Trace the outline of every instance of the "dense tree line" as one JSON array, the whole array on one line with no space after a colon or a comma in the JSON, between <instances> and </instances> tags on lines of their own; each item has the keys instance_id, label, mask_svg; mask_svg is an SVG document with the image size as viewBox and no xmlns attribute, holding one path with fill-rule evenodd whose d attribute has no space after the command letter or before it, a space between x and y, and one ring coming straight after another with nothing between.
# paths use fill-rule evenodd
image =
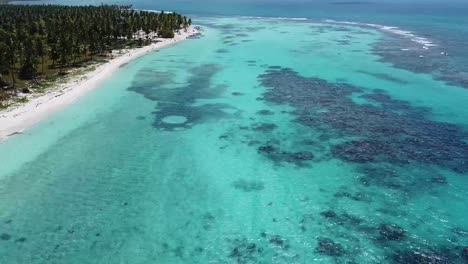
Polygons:
<instances>
[{"instance_id":1,"label":"dense tree line","mask_svg":"<svg viewBox=\"0 0 468 264\"><path fill-rule=\"evenodd\" d=\"M36 80L37 74L42 74L49 69L61 69L75 64L82 61L91 60L97 55L103 55L114 49L131 45L141 45L149 43L152 37L156 36L168 38L174 37L174 32L187 27L191 24L191 20L177 13L160 13L134 10L129 6L93 6L17 5L0 5L0 87L7 85L6 78L10 79L9 85L14 87L17 79L30 80Z\"/></svg>"}]
</instances>

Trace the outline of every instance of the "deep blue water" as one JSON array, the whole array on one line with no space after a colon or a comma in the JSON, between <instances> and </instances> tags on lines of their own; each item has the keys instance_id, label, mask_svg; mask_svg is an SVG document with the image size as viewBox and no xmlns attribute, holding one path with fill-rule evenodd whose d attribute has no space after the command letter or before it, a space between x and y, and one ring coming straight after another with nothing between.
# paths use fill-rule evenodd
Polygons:
<instances>
[{"instance_id":1,"label":"deep blue water","mask_svg":"<svg viewBox=\"0 0 468 264\"><path fill-rule=\"evenodd\" d=\"M444 65L434 65L429 61L423 72L434 74L448 82L468 87L468 62L464 59L468 57L468 1L460 0L441 1L437 0L362 0L288 0L284 1L274 0L257 0L253 1L243 0L230 1L226 0L164 0L155 2L148 0L87 0L81 1L55 0L46 0L44 1L31 1L26 3L69 4L90 4L97 5L102 3L111 4L132 4L134 8L152 10L171 10L179 12L195 17L214 16L254 16L322 19L332 19L340 21L351 21L365 23L374 23L383 25L394 26L417 33L420 36L426 37L437 42L444 49L436 51L447 53L450 57L443 62ZM421 67L398 61L398 58L390 59L391 55L386 58L398 67L413 70Z\"/></svg>"}]
</instances>

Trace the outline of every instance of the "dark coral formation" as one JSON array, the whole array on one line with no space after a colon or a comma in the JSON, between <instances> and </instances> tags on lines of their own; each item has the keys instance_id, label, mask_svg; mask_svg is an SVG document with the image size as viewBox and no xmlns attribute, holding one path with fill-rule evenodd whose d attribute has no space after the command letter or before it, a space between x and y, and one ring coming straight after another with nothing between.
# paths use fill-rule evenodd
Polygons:
<instances>
[{"instance_id":1,"label":"dark coral formation","mask_svg":"<svg viewBox=\"0 0 468 264\"><path fill-rule=\"evenodd\" d=\"M236 110L232 106L224 104L206 104L193 106L196 99L207 99L219 97L226 89L226 85L212 85L212 77L221 70L221 66L214 64L206 64L190 68L190 76L186 85L178 87L173 87L175 77L173 73L160 71L156 72L151 69L140 71L129 90L139 93L151 100L158 102L155 118L154 126L159 129L170 130L181 128L189 128L198 123L214 118L214 119L232 116L224 109L231 109ZM173 124L162 122L163 118L168 116L183 116L187 118L187 122L180 124Z\"/></svg>"},{"instance_id":2,"label":"dark coral formation","mask_svg":"<svg viewBox=\"0 0 468 264\"><path fill-rule=\"evenodd\" d=\"M210 213L204 213L206 214L202 215L202 225L204 230L209 230L213 227L215 219L215 216Z\"/></svg>"},{"instance_id":3,"label":"dark coral formation","mask_svg":"<svg viewBox=\"0 0 468 264\"><path fill-rule=\"evenodd\" d=\"M269 243L277 246L281 248L286 250L289 249L290 246L288 240L278 235L274 235L269 239Z\"/></svg>"},{"instance_id":4,"label":"dark coral formation","mask_svg":"<svg viewBox=\"0 0 468 264\"><path fill-rule=\"evenodd\" d=\"M386 250L389 263L402 264L422 264L433 263L438 264L463 263L464 254L467 249L462 246L447 246L435 245L438 247L428 248L426 244L420 244L417 242L412 242L406 241L407 234L407 230L395 224L383 223L377 227L368 224L362 219L344 212L339 214L332 210L328 210L320 213L321 217L329 223L329 230L336 230L339 225L345 230L353 229L366 237L372 239L374 243ZM315 251L324 255L335 256L348 255L348 252L339 244L328 238L318 238L319 243ZM403 250L401 248L404 239L404 243L409 243L411 249ZM344 233L341 237L352 240L357 239ZM302 227L310 217L308 216L300 222Z\"/></svg>"},{"instance_id":5,"label":"dark coral formation","mask_svg":"<svg viewBox=\"0 0 468 264\"><path fill-rule=\"evenodd\" d=\"M255 131L264 132L270 132L277 128L277 125L272 123L258 123L260 124L256 124L251 128Z\"/></svg>"},{"instance_id":6,"label":"dark coral formation","mask_svg":"<svg viewBox=\"0 0 468 264\"><path fill-rule=\"evenodd\" d=\"M227 117L231 116L222 109L233 109L230 105L222 104L206 104L201 106L173 105L174 106L161 107L160 110L155 112L156 116L154 124L154 127L165 130L172 130L180 128L189 128L198 123L203 122L212 118L220 118ZM169 123L163 122L163 119L168 116L183 116L187 118L187 121L183 123Z\"/></svg>"},{"instance_id":7,"label":"dark coral formation","mask_svg":"<svg viewBox=\"0 0 468 264\"><path fill-rule=\"evenodd\" d=\"M428 50L424 50L420 44L411 41L411 39L407 39L394 35L386 35L386 37L375 43L372 51L377 55L381 57L380 61L391 64L395 67L418 73L426 73L430 74L439 80L445 81L449 84L458 86L468 88L468 76L466 73L468 69L464 60L459 58L467 57L462 55L454 57L452 56L445 56L447 51L438 47L432 47ZM448 45L443 45L445 49ZM402 52L403 47L406 51Z\"/></svg>"},{"instance_id":8,"label":"dark coral formation","mask_svg":"<svg viewBox=\"0 0 468 264\"><path fill-rule=\"evenodd\" d=\"M331 256L335 257L342 256L345 254L345 249L338 243L328 238L320 237L318 239L317 237L318 244L316 248L316 252L323 255Z\"/></svg>"},{"instance_id":9,"label":"dark coral formation","mask_svg":"<svg viewBox=\"0 0 468 264\"><path fill-rule=\"evenodd\" d=\"M450 264L454 263L452 256L430 250L410 250L408 251L398 252L394 254L392 259L394 264Z\"/></svg>"},{"instance_id":10,"label":"dark coral formation","mask_svg":"<svg viewBox=\"0 0 468 264\"><path fill-rule=\"evenodd\" d=\"M361 184L365 186L375 185L391 189L401 189L406 185L400 177L398 172L392 168L377 165L369 164L364 165L366 166L361 166L358 171L366 175L359 179Z\"/></svg>"},{"instance_id":11,"label":"dark coral formation","mask_svg":"<svg viewBox=\"0 0 468 264\"><path fill-rule=\"evenodd\" d=\"M259 78L263 86L270 88L264 95L264 99L271 102L291 105L295 107L294 113L297 117L297 121L312 128L327 131L331 130L341 136L356 137L362 138L336 145L332 151L334 156L346 161L361 163L384 161L392 164L401 165L412 163L435 164L459 173L468 173L468 146L467 142L468 134L461 126L434 121L429 118L430 110L426 108L413 106L407 102L394 99L380 90L375 90L371 93L362 96L374 104L358 104L349 97L354 93L364 93L362 89L344 83L332 83L316 78L301 77L291 69L271 67L268 71Z\"/></svg>"},{"instance_id":12,"label":"dark coral formation","mask_svg":"<svg viewBox=\"0 0 468 264\"><path fill-rule=\"evenodd\" d=\"M268 66L268 69L282 69L282 67L280 66L275 65L271 66Z\"/></svg>"},{"instance_id":13,"label":"dark coral formation","mask_svg":"<svg viewBox=\"0 0 468 264\"><path fill-rule=\"evenodd\" d=\"M323 218L327 219L332 223L336 225L349 225L355 228L360 229L363 224L363 219L347 213L346 212L338 214L334 211L332 210L328 210L326 211L320 213L320 214Z\"/></svg>"},{"instance_id":14,"label":"dark coral formation","mask_svg":"<svg viewBox=\"0 0 468 264\"><path fill-rule=\"evenodd\" d=\"M303 161L312 160L314 156L311 152L305 151L299 151L301 152L296 152L290 153L288 154L288 158L292 160L294 162L299 161Z\"/></svg>"},{"instance_id":15,"label":"dark coral formation","mask_svg":"<svg viewBox=\"0 0 468 264\"><path fill-rule=\"evenodd\" d=\"M253 239L247 238L229 238L225 239L229 242L228 252L228 256L236 262L239 263L271 263L271 257L274 256L282 259L282 263L297 263L297 259L299 258L299 254L290 251L291 248L289 240L282 236L273 234L264 231L259 233L258 237ZM224 264L226 261L222 260Z\"/></svg>"},{"instance_id":16,"label":"dark coral formation","mask_svg":"<svg viewBox=\"0 0 468 264\"><path fill-rule=\"evenodd\" d=\"M387 240L393 240L397 241L402 239L405 238L406 230L395 224L381 224L379 227L379 232L382 239Z\"/></svg>"},{"instance_id":17,"label":"dark coral formation","mask_svg":"<svg viewBox=\"0 0 468 264\"><path fill-rule=\"evenodd\" d=\"M364 163L377 161L381 161L385 160L386 154L392 154L391 149L386 145L380 141L374 140L355 140L357 141L352 141L341 144L335 147L332 152L336 156L337 156L346 161L361 163Z\"/></svg>"},{"instance_id":18,"label":"dark coral formation","mask_svg":"<svg viewBox=\"0 0 468 264\"><path fill-rule=\"evenodd\" d=\"M362 192L351 193L346 191L339 191L335 193L334 197L341 198L348 198L355 201L369 202L372 200L369 196Z\"/></svg>"},{"instance_id":19,"label":"dark coral formation","mask_svg":"<svg viewBox=\"0 0 468 264\"><path fill-rule=\"evenodd\" d=\"M261 146L258 148L258 152L278 164L280 164L283 162L288 163L292 163L298 166L307 166L306 162L312 160L314 157L313 153L308 151L304 151L294 152L284 151L270 144L268 145Z\"/></svg>"},{"instance_id":20,"label":"dark coral formation","mask_svg":"<svg viewBox=\"0 0 468 264\"><path fill-rule=\"evenodd\" d=\"M22 243L26 242L27 238L23 237L21 237L17 239L14 241L18 243Z\"/></svg>"},{"instance_id":21,"label":"dark coral formation","mask_svg":"<svg viewBox=\"0 0 468 264\"><path fill-rule=\"evenodd\" d=\"M235 189L237 189L241 190L245 192L260 191L264 189L265 187L263 182L259 181L251 180L247 180L241 179L233 182L232 185Z\"/></svg>"},{"instance_id":22,"label":"dark coral formation","mask_svg":"<svg viewBox=\"0 0 468 264\"><path fill-rule=\"evenodd\" d=\"M446 177L440 175L436 175L431 178L431 182L433 183L440 184L446 184L448 183Z\"/></svg>"},{"instance_id":23,"label":"dark coral formation","mask_svg":"<svg viewBox=\"0 0 468 264\"><path fill-rule=\"evenodd\" d=\"M11 239L11 235L10 235L6 233L2 233L1 235L0 233L0 239L3 240L10 240Z\"/></svg>"},{"instance_id":24,"label":"dark coral formation","mask_svg":"<svg viewBox=\"0 0 468 264\"><path fill-rule=\"evenodd\" d=\"M319 214L326 218L336 218L337 216L337 215L334 211L330 210L322 212Z\"/></svg>"},{"instance_id":25,"label":"dark coral formation","mask_svg":"<svg viewBox=\"0 0 468 264\"><path fill-rule=\"evenodd\" d=\"M251 242L246 239L236 239L233 244L235 244L234 245L230 252L229 257L234 259L239 263L256 263L260 253L262 252L262 248L258 247L255 243Z\"/></svg>"},{"instance_id":26,"label":"dark coral formation","mask_svg":"<svg viewBox=\"0 0 468 264\"><path fill-rule=\"evenodd\" d=\"M259 111L258 110L257 114L262 115L274 115L274 112L266 109L264 109Z\"/></svg>"}]
</instances>

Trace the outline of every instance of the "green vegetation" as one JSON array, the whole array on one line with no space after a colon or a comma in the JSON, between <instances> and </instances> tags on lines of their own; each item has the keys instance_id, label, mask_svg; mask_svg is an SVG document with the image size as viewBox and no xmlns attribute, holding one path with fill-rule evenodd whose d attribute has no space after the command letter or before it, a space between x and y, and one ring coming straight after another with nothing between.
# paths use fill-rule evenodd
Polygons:
<instances>
[{"instance_id":1,"label":"green vegetation","mask_svg":"<svg viewBox=\"0 0 468 264\"><path fill-rule=\"evenodd\" d=\"M33 5L29 6L17 5L0 5L0 104L5 106L5 101L16 95L19 91L28 92L32 89L43 89L41 82L47 82L60 76L66 75L66 70L81 67L106 58L112 50L150 44L154 36L173 38L175 31L185 28L191 25L191 20L177 13L159 13L133 10L130 6L75 6Z\"/></svg>"}]
</instances>

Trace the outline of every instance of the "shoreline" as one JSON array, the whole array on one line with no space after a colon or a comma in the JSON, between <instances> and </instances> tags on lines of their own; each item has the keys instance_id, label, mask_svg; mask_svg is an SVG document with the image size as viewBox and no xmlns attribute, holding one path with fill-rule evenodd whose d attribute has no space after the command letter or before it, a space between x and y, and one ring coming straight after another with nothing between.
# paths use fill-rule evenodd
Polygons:
<instances>
[{"instance_id":1,"label":"shoreline","mask_svg":"<svg viewBox=\"0 0 468 264\"><path fill-rule=\"evenodd\" d=\"M118 53L117 56L102 64L98 65L96 69L73 77L63 83L59 83L53 87L48 89L46 93L38 96L32 95L26 103L12 106L0 111L0 143L6 140L11 136L22 133L29 128L56 112L69 105L88 92L98 87L103 82L112 76L118 69L123 67L130 62L146 54L186 39L191 36L198 34L199 30L192 26L186 32L182 30L171 39L166 39L158 38L158 42L139 48L127 50L115 50L123 54Z\"/></svg>"}]
</instances>

